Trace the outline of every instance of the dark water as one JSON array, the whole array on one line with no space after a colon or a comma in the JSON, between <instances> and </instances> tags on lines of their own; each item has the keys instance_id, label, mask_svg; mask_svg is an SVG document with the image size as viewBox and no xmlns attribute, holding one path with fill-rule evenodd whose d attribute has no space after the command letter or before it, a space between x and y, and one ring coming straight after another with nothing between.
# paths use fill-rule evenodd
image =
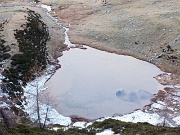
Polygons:
<instances>
[{"instance_id":1,"label":"dark water","mask_svg":"<svg viewBox=\"0 0 180 135\"><path fill-rule=\"evenodd\" d=\"M76 115L92 119L101 117L106 116L111 116L115 114L120 114L132 112L134 109L138 109L149 103L154 94L163 87L152 77L162 73L157 67L149 63L127 56L113 54L101 51L88 47L87 50L75 49L71 49L63 53L63 56L59 58L60 63L62 67L55 74L46 84L49 88L50 92L57 97L58 102L57 111L61 114L65 116Z\"/></svg>"}]
</instances>

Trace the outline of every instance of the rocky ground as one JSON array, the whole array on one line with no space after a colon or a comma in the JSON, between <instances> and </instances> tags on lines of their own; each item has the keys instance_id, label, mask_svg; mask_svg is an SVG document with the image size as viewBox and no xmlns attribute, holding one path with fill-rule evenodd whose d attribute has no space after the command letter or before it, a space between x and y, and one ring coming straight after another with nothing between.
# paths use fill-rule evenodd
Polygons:
<instances>
[{"instance_id":1,"label":"rocky ground","mask_svg":"<svg viewBox=\"0 0 180 135\"><path fill-rule=\"evenodd\" d=\"M163 74L156 77L159 82L169 87L158 92L157 96L152 100L152 104L144 110L151 112L155 102L162 105L170 110L173 105L174 111L174 115L178 115L180 113L178 109L179 103L174 101L174 99L179 100L179 95L177 94L180 90L179 86L180 84L180 29L180 0L150 0L146 1L142 0L107 0L105 3L100 0L41 0L42 3L53 6L50 14L61 22L63 26L69 27L69 34L71 42L81 45L87 45L102 50L114 53L129 55L152 63L159 67L163 71L168 72L168 74ZM64 39L63 30L55 24L54 20L47 16L42 9L33 7L35 4L28 5L31 0L12 0L8 1L4 0L0 0L0 14L1 12L0 22L5 24L3 30L0 31L0 38L6 41L4 45L10 47L9 54L15 54L19 53L16 41L14 37L14 29L21 29L21 25L26 22L25 17L27 15L26 8L28 8L37 12L42 16L42 20L47 24L51 38L48 42L48 49L51 55L56 59L60 54L58 50L66 46L63 45ZM9 61L7 60L3 62L3 68L9 67Z\"/></svg>"}]
</instances>

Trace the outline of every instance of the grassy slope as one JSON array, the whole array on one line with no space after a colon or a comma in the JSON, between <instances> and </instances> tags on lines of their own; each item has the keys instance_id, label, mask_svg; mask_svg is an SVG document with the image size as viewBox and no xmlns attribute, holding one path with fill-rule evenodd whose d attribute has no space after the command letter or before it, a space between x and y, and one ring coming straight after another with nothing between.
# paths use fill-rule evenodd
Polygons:
<instances>
[{"instance_id":1,"label":"grassy slope","mask_svg":"<svg viewBox=\"0 0 180 135\"><path fill-rule=\"evenodd\" d=\"M70 39L73 43L85 44L99 49L117 53L131 55L140 59L148 61L154 56L160 54L169 44L170 46L180 33L180 22L179 11L180 1L176 0L166 0L168 1L160 0L147 0L149 1L139 0L128 1L126 0L115 0L107 1L107 5L102 5L98 0L92 1L69 0L65 2L61 1L57 1L61 5L56 9L57 15L61 23L62 21L66 25L71 24L69 33ZM168 51L166 54L152 62L161 67L162 71L163 70L180 74L180 52L179 39L172 47L172 51ZM43 0L46 2L49 0Z\"/></svg>"}]
</instances>

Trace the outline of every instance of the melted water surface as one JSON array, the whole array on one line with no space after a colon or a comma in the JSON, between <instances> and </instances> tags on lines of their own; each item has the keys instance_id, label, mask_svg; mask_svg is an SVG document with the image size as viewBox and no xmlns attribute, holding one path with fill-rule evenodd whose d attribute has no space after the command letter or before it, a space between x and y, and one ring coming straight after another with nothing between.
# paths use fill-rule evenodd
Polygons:
<instances>
[{"instance_id":1,"label":"melted water surface","mask_svg":"<svg viewBox=\"0 0 180 135\"><path fill-rule=\"evenodd\" d=\"M76 115L87 118L93 119L105 116L111 116L117 114L129 113L136 109L141 109L143 106L148 104L155 93L163 87L152 77L162 73L157 67L147 62L139 60L129 56L118 55L101 51L89 47L85 50L77 49L71 49L68 51L63 52L63 56L59 58L59 62L61 66L48 82L46 84L49 88L49 90L53 95L57 97L58 103L57 108L56 108L59 113L65 116Z\"/></svg>"}]
</instances>

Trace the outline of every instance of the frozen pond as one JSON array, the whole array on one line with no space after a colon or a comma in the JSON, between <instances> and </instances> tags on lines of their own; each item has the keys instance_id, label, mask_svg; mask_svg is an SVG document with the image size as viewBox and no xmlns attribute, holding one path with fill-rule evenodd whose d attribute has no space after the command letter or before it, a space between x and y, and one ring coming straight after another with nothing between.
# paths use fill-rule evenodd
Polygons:
<instances>
[{"instance_id":1,"label":"frozen pond","mask_svg":"<svg viewBox=\"0 0 180 135\"><path fill-rule=\"evenodd\" d=\"M68 116L75 115L91 119L93 119L105 116L111 116L117 114L129 113L136 109L141 109L143 106L148 104L153 96L153 94L157 93L162 87L153 77L161 73L163 73L157 67L147 62L142 61L129 56L118 55L100 51L89 47L85 50L77 49L71 49L68 51L63 52L63 56L59 58L61 66L48 82L46 84L49 88L49 90L53 95L57 97L58 104L56 109L61 115Z\"/></svg>"}]
</instances>

